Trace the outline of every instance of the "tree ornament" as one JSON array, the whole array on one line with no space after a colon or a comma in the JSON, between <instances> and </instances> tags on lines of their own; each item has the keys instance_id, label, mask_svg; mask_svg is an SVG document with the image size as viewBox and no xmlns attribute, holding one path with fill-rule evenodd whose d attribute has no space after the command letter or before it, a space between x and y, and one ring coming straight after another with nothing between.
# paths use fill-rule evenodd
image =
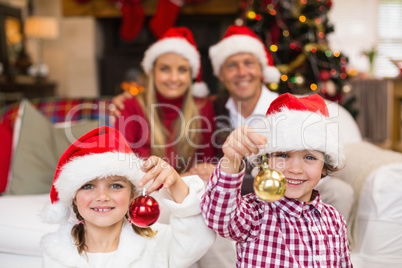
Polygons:
<instances>
[{"instance_id":1,"label":"tree ornament","mask_svg":"<svg viewBox=\"0 0 402 268\"><path fill-rule=\"evenodd\" d=\"M129 210L129 216L130 222L139 227L148 227L156 222L160 214L160 210L158 202L152 197L148 195L148 191L144 188L139 196L136 197L131 204Z\"/></svg>"},{"instance_id":2,"label":"tree ornament","mask_svg":"<svg viewBox=\"0 0 402 268\"><path fill-rule=\"evenodd\" d=\"M325 84L325 85L327 92L325 93L332 97L335 96L335 95L337 92L335 83L331 80L328 80Z\"/></svg>"},{"instance_id":3,"label":"tree ornament","mask_svg":"<svg viewBox=\"0 0 402 268\"><path fill-rule=\"evenodd\" d=\"M280 171L276 170L270 169L268 163L268 159L266 155L262 155L262 162L263 162L260 166L260 171L254 180L254 190L256 194L260 199L268 202L272 202L276 201L280 199L284 196L287 186L287 182L285 177Z\"/></svg>"},{"instance_id":4,"label":"tree ornament","mask_svg":"<svg viewBox=\"0 0 402 268\"><path fill-rule=\"evenodd\" d=\"M342 88L343 93L347 94L351 92L352 88L353 87L349 84L345 84Z\"/></svg>"},{"instance_id":5,"label":"tree ornament","mask_svg":"<svg viewBox=\"0 0 402 268\"><path fill-rule=\"evenodd\" d=\"M328 81L331 77L330 72L328 70L324 69L320 71L319 76L320 81Z\"/></svg>"}]
</instances>

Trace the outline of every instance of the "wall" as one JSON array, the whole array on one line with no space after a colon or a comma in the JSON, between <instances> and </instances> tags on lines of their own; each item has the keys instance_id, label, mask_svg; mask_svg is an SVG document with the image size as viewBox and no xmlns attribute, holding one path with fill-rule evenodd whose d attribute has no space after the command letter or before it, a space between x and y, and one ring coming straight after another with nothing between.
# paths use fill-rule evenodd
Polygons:
<instances>
[{"instance_id":1,"label":"wall","mask_svg":"<svg viewBox=\"0 0 402 268\"><path fill-rule=\"evenodd\" d=\"M43 40L42 44L43 52L43 60L50 68L49 79L57 82L57 95L63 97L94 97L98 96L98 89L95 50L95 20L90 17L70 17L66 18L62 17L62 0L33 0L34 11L34 15L56 17L59 21L59 27L60 36L55 40ZM27 38L27 50L34 63L38 61L38 54L39 44L36 40ZM23 14L27 15L27 0L0 0L0 2L14 6L23 9Z\"/></svg>"},{"instance_id":2,"label":"wall","mask_svg":"<svg viewBox=\"0 0 402 268\"><path fill-rule=\"evenodd\" d=\"M350 62L349 67L357 70L361 72L368 72L369 68L369 63L367 57L362 55L362 51L371 49L377 43L377 29L378 17L377 19L378 0L333 0L333 5L329 14L329 20L335 25L335 32L328 35L328 39L332 50L338 50L348 56Z\"/></svg>"},{"instance_id":3,"label":"wall","mask_svg":"<svg viewBox=\"0 0 402 268\"><path fill-rule=\"evenodd\" d=\"M44 56L44 62L49 65L50 73L50 79L54 80L58 82L58 95L65 97L94 97L98 95L98 91L95 56L95 22L93 18L89 17L70 17L66 18L62 17L62 0L34 0L34 15L53 16L59 18L60 24L60 35L57 40L47 41L43 42ZM31 55L35 54L31 51Z\"/></svg>"}]
</instances>

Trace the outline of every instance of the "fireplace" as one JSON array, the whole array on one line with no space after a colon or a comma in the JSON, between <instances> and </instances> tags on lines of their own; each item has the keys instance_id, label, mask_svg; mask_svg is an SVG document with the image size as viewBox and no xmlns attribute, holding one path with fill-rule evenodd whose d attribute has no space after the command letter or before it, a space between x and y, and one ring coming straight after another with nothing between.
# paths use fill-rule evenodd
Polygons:
<instances>
[{"instance_id":1,"label":"fireplace","mask_svg":"<svg viewBox=\"0 0 402 268\"><path fill-rule=\"evenodd\" d=\"M101 96L112 96L121 92L120 84L127 79L126 77L135 70L141 71L140 63L144 52L156 39L146 26L149 19L148 17L144 27L138 36L132 42L125 42L120 38L119 33L121 18L99 18L97 21L97 39L99 40L97 49L98 73ZM191 29L193 33L201 55L201 61L203 73L203 80L207 83L211 93L217 93L219 85L218 79L213 76L211 63L208 57L208 51L209 47L219 41L229 25L236 19L235 15L181 15L177 21L176 26L185 26Z\"/></svg>"}]
</instances>

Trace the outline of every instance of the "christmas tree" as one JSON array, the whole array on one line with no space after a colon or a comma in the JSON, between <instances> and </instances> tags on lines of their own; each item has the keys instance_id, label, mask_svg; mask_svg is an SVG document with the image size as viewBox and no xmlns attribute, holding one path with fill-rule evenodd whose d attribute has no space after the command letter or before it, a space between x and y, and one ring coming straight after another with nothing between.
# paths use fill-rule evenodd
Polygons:
<instances>
[{"instance_id":1,"label":"christmas tree","mask_svg":"<svg viewBox=\"0 0 402 268\"><path fill-rule=\"evenodd\" d=\"M243 15L239 23L243 23L252 29L265 43L272 55L276 66L282 74L280 83L272 83L267 86L271 89L283 93L288 92L296 94L303 94L313 91L330 100L340 102L355 118L358 112L352 108L354 97L347 97L352 88L348 82L348 76L346 70L348 58L340 52L331 50L326 36L335 30L328 19L328 12L332 5L332 0L243 0L242 5Z\"/></svg>"}]
</instances>

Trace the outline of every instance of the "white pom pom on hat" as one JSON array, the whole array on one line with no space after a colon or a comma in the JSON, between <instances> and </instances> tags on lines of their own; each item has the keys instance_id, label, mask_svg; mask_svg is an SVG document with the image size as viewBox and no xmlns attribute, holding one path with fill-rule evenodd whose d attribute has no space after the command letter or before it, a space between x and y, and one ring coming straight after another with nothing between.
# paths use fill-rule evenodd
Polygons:
<instances>
[{"instance_id":1,"label":"white pom pom on hat","mask_svg":"<svg viewBox=\"0 0 402 268\"><path fill-rule=\"evenodd\" d=\"M263 74L264 81L269 83L274 82L278 83L281 75L279 71L275 66L271 55L264 44L263 44L258 36L249 28L245 26L241 26L231 25L224 35L221 41L209 48L209 56L212 64L214 75L218 77L221 68L226 59L234 54L243 53L251 53L257 58L261 65Z\"/></svg>"},{"instance_id":2,"label":"white pom pom on hat","mask_svg":"<svg viewBox=\"0 0 402 268\"><path fill-rule=\"evenodd\" d=\"M198 97L205 97L209 95L209 90L206 84L202 80L202 72L200 56L199 52L192 33L187 27L172 27L162 35L160 39L150 46L145 52L144 57L141 63L145 74L149 75L157 58L166 53L172 52L182 56L183 57L188 60L192 70L192 77L197 80L193 85L193 96Z\"/></svg>"},{"instance_id":3,"label":"white pom pom on hat","mask_svg":"<svg viewBox=\"0 0 402 268\"><path fill-rule=\"evenodd\" d=\"M145 174L141 169L143 161L134 154L123 135L117 130L106 126L102 126L89 132L78 139L68 147L59 160L56 170L50 195L50 199L51 203L46 204L42 212L42 218L49 223L61 223L65 222L69 219L72 208L72 202L75 197L77 191L86 183L92 180L105 178L111 176L119 176L124 177L130 181L138 190L138 182Z\"/></svg>"}]
</instances>

